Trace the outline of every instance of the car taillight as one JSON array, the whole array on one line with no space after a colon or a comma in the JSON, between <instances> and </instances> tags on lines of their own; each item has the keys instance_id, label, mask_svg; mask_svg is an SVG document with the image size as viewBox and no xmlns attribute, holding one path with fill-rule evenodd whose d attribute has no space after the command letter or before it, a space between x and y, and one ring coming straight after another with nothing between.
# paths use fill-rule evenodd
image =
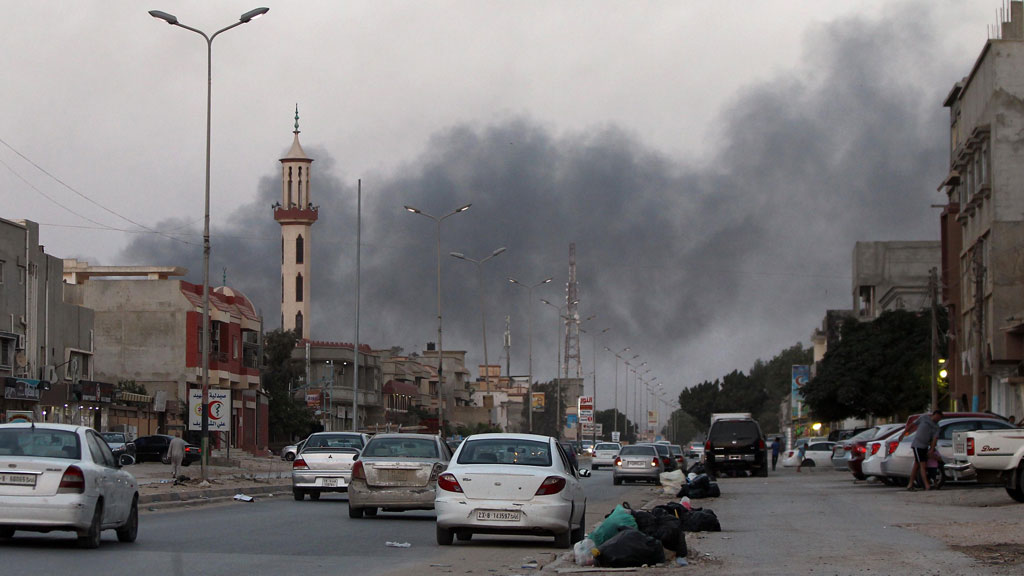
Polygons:
<instances>
[{"instance_id":1,"label":"car taillight","mask_svg":"<svg viewBox=\"0 0 1024 576\"><path fill-rule=\"evenodd\" d=\"M966 440L966 444L967 456L971 456L975 455L975 445L974 438L968 437Z\"/></svg>"},{"instance_id":2,"label":"car taillight","mask_svg":"<svg viewBox=\"0 0 1024 576\"><path fill-rule=\"evenodd\" d=\"M293 462L293 470L309 470L307 463L301 458L296 458Z\"/></svg>"},{"instance_id":3,"label":"car taillight","mask_svg":"<svg viewBox=\"0 0 1024 576\"><path fill-rule=\"evenodd\" d=\"M616 457L614 463L615 465L620 467L622 466L622 462L620 457Z\"/></svg>"},{"instance_id":4,"label":"car taillight","mask_svg":"<svg viewBox=\"0 0 1024 576\"><path fill-rule=\"evenodd\" d=\"M762 450L766 450L766 444L764 440L765 439L759 439L759 449Z\"/></svg>"},{"instance_id":5,"label":"car taillight","mask_svg":"<svg viewBox=\"0 0 1024 576\"><path fill-rule=\"evenodd\" d=\"M871 446L871 455L874 456L878 451L880 447L880 443L873 443Z\"/></svg>"},{"instance_id":6,"label":"car taillight","mask_svg":"<svg viewBox=\"0 0 1024 576\"><path fill-rule=\"evenodd\" d=\"M439 463L435 463L433 467L429 481L432 483L437 481L438 477L443 469L443 465Z\"/></svg>"},{"instance_id":7,"label":"car taillight","mask_svg":"<svg viewBox=\"0 0 1024 576\"><path fill-rule=\"evenodd\" d=\"M653 467L657 467L659 464L659 459L658 457L654 457L652 460L651 465Z\"/></svg>"},{"instance_id":8,"label":"car taillight","mask_svg":"<svg viewBox=\"0 0 1024 576\"><path fill-rule=\"evenodd\" d=\"M550 476L544 480L534 495L545 495L556 494L563 490L566 484L565 478L554 476Z\"/></svg>"},{"instance_id":9,"label":"car taillight","mask_svg":"<svg viewBox=\"0 0 1024 576\"><path fill-rule=\"evenodd\" d=\"M463 493L463 489L453 474L445 473L438 476L438 487L445 491L452 492Z\"/></svg>"},{"instance_id":10,"label":"car taillight","mask_svg":"<svg viewBox=\"0 0 1024 576\"><path fill-rule=\"evenodd\" d=\"M709 452L712 450L712 446L710 440L707 440L704 445L705 451Z\"/></svg>"},{"instance_id":11,"label":"car taillight","mask_svg":"<svg viewBox=\"0 0 1024 576\"><path fill-rule=\"evenodd\" d=\"M890 441L887 446L887 450L886 455L892 455L898 447L899 441Z\"/></svg>"},{"instance_id":12,"label":"car taillight","mask_svg":"<svg viewBox=\"0 0 1024 576\"><path fill-rule=\"evenodd\" d=\"M862 445L858 445L857 447L856 445L856 451L861 454L865 454L866 452L866 446Z\"/></svg>"},{"instance_id":13,"label":"car taillight","mask_svg":"<svg viewBox=\"0 0 1024 576\"><path fill-rule=\"evenodd\" d=\"M664 465L668 466L670 462L669 458L666 457L662 457L661 460Z\"/></svg>"},{"instance_id":14,"label":"car taillight","mask_svg":"<svg viewBox=\"0 0 1024 576\"><path fill-rule=\"evenodd\" d=\"M362 461L357 461L353 464L352 471L352 479L359 479L364 480L366 479L365 475L364 468Z\"/></svg>"},{"instance_id":15,"label":"car taillight","mask_svg":"<svg viewBox=\"0 0 1024 576\"><path fill-rule=\"evenodd\" d=\"M82 494L85 490L85 482L84 475L81 469L73 465L66 469L60 481L58 493L63 493Z\"/></svg>"},{"instance_id":16,"label":"car taillight","mask_svg":"<svg viewBox=\"0 0 1024 576\"><path fill-rule=\"evenodd\" d=\"M843 450L846 451L850 451L852 448L852 446L850 445L845 445L844 447L843 445Z\"/></svg>"}]
</instances>

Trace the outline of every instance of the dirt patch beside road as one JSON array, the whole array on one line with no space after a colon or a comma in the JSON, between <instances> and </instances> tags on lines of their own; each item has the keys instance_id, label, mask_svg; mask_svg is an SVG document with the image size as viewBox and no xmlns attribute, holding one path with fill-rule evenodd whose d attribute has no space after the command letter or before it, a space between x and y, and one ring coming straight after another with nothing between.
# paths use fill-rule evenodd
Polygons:
<instances>
[{"instance_id":1,"label":"dirt patch beside road","mask_svg":"<svg viewBox=\"0 0 1024 576\"><path fill-rule=\"evenodd\" d=\"M964 546L951 546L951 548L965 554L986 565L991 566L1019 566L1024 564L1024 544L993 544L988 545Z\"/></svg>"}]
</instances>

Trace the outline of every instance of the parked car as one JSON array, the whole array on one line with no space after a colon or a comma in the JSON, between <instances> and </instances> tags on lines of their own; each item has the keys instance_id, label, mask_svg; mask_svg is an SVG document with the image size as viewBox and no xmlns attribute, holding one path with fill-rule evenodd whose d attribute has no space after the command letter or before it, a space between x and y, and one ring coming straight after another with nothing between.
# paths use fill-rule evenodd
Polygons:
<instances>
[{"instance_id":1,"label":"parked car","mask_svg":"<svg viewBox=\"0 0 1024 576\"><path fill-rule=\"evenodd\" d=\"M704 443L700 441L692 441L687 446L686 457L698 461L702 460L704 451Z\"/></svg>"},{"instance_id":2,"label":"parked car","mask_svg":"<svg viewBox=\"0 0 1024 576\"><path fill-rule=\"evenodd\" d=\"M121 455L127 454L130 458L122 461L127 464L133 464L136 460L136 447L134 443L129 441L124 433L118 432L104 432L100 435L110 448L116 460L122 463Z\"/></svg>"},{"instance_id":3,"label":"parked car","mask_svg":"<svg viewBox=\"0 0 1024 576\"><path fill-rule=\"evenodd\" d=\"M952 434L955 462L948 465L955 474L970 474L977 478L977 482L989 484L999 483L1003 485L1008 495L1017 502L1024 502L1024 434L1019 429L956 431Z\"/></svg>"},{"instance_id":4,"label":"parked car","mask_svg":"<svg viewBox=\"0 0 1024 576\"><path fill-rule=\"evenodd\" d=\"M574 471L565 452L553 438L540 435L496 433L475 435L465 440L454 456L447 470L439 476L434 506L436 514L436 540L439 545L451 545L454 537L464 541L470 540L474 533L553 536L557 547L566 548L583 539L585 528L586 496L580 478L589 474L585 471Z\"/></svg>"},{"instance_id":5,"label":"parked car","mask_svg":"<svg viewBox=\"0 0 1024 576\"><path fill-rule=\"evenodd\" d=\"M615 459L618 455L621 448L621 444L612 442L601 442L595 445L593 456L591 462L591 469L596 470L603 466L615 466Z\"/></svg>"},{"instance_id":6,"label":"parked car","mask_svg":"<svg viewBox=\"0 0 1024 576\"><path fill-rule=\"evenodd\" d=\"M880 480L884 483L890 483L890 480L882 474L881 467L881 462L886 456L890 440L896 439L893 446L893 450L895 450L895 444L898 444L898 439L906 425L898 424L889 432L880 434L866 444L865 457L861 464L861 472L865 479L874 477Z\"/></svg>"},{"instance_id":7,"label":"parked car","mask_svg":"<svg viewBox=\"0 0 1024 576\"><path fill-rule=\"evenodd\" d=\"M170 465L170 459L168 453L170 442L174 437L169 435L158 434L136 438L134 442L136 449L136 462L153 461L159 461ZM201 459L201 447L186 443L182 466L188 466Z\"/></svg>"},{"instance_id":8,"label":"parked car","mask_svg":"<svg viewBox=\"0 0 1024 576\"><path fill-rule=\"evenodd\" d=\"M438 436L423 434L407 434L395 433L374 435L355 459L348 491L349 499L349 517L376 516L378 511L433 510L435 493L438 476L447 468L452 455L447 446Z\"/></svg>"},{"instance_id":9,"label":"parked car","mask_svg":"<svg viewBox=\"0 0 1024 576\"><path fill-rule=\"evenodd\" d=\"M896 432L904 428L904 424L895 423L893 424L883 424L872 428L846 442L850 443L850 449L846 452L848 456L846 459L847 468L857 480L867 480L867 475L862 471L863 464L868 455L868 444L873 441L879 439L883 439ZM876 450L880 445L876 445ZM833 462L835 462L834 455Z\"/></svg>"},{"instance_id":10,"label":"parked car","mask_svg":"<svg viewBox=\"0 0 1024 576\"><path fill-rule=\"evenodd\" d=\"M660 474L666 471L663 461L656 447L650 444L624 445L615 459L613 473L613 485L620 485L625 480L645 480L660 484Z\"/></svg>"},{"instance_id":11,"label":"parked car","mask_svg":"<svg viewBox=\"0 0 1024 576\"><path fill-rule=\"evenodd\" d=\"M879 427L876 426L863 429L858 433L843 440L837 441L833 447L831 462L835 470L840 471L849 471L849 461L853 458L854 448L858 442L865 442L879 432Z\"/></svg>"},{"instance_id":12,"label":"parked car","mask_svg":"<svg viewBox=\"0 0 1024 576\"><path fill-rule=\"evenodd\" d=\"M832 454L835 443L828 441L816 441L808 444L805 451L803 461L793 465L798 465L805 467L830 466L831 462Z\"/></svg>"},{"instance_id":13,"label":"parked car","mask_svg":"<svg viewBox=\"0 0 1024 576\"><path fill-rule=\"evenodd\" d=\"M770 463L767 458L765 441L757 421L750 418L732 417L713 419L705 444L704 464L709 474L717 475L723 472L749 472L753 475L766 477Z\"/></svg>"},{"instance_id":14,"label":"parked car","mask_svg":"<svg viewBox=\"0 0 1024 576\"><path fill-rule=\"evenodd\" d=\"M860 433L869 427L857 427L850 429L839 429L830 431L826 439L833 442L839 442L850 438Z\"/></svg>"},{"instance_id":15,"label":"parked car","mask_svg":"<svg viewBox=\"0 0 1024 576\"><path fill-rule=\"evenodd\" d=\"M95 548L100 545L102 530L115 529L120 542L135 542L138 529L138 485L133 475L123 469L105 441L96 431L82 426L42 423L0 424L0 538L10 538L18 531L38 532L61 531L76 531L80 548Z\"/></svg>"},{"instance_id":16,"label":"parked car","mask_svg":"<svg viewBox=\"0 0 1024 576\"><path fill-rule=\"evenodd\" d=\"M681 446L673 444L674 445L669 445L669 449L671 456L674 460L676 465L676 469L682 470L686 471L686 463L684 454L683 450Z\"/></svg>"},{"instance_id":17,"label":"parked car","mask_svg":"<svg viewBox=\"0 0 1024 576\"><path fill-rule=\"evenodd\" d=\"M304 439L295 444L286 446L281 450L281 456L282 460L289 461L293 461L304 445L306 440Z\"/></svg>"},{"instance_id":18,"label":"parked car","mask_svg":"<svg viewBox=\"0 0 1024 576\"><path fill-rule=\"evenodd\" d=\"M943 418L938 423L940 430L936 448L944 462L954 464L952 440L953 432L986 429L990 430L1001 429L1010 429L1015 427L993 414L978 413L972 416L964 417ZM915 463L914 457L911 447L913 433L905 431L892 454L881 463L882 473L890 478L896 483L906 484ZM973 477L949 477L953 470L949 470L944 480L973 480ZM913 428L916 432L916 418L912 425L908 425L907 429ZM927 413L922 417L930 417Z\"/></svg>"},{"instance_id":19,"label":"parked car","mask_svg":"<svg viewBox=\"0 0 1024 576\"><path fill-rule=\"evenodd\" d=\"M292 463L292 482L294 499L301 502L308 493L311 500L318 500L323 492L347 492L352 476L352 469L355 457L362 450L369 438L366 434L351 432L317 432L308 437L305 444Z\"/></svg>"}]
</instances>

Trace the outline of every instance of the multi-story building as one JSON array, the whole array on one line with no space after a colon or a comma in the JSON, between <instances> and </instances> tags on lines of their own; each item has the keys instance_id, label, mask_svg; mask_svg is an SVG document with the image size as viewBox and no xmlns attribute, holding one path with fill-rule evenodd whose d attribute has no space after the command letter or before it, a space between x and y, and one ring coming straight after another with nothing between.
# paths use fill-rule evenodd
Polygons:
<instances>
[{"instance_id":1,"label":"multi-story building","mask_svg":"<svg viewBox=\"0 0 1024 576\"><path fill-rule=\"evenodd\" d=\"M39 225L33 221L0 219L0 389L0 422L28 416L37 421L85 424L100 429L105 425L112 399L113 384L94 382L93 310L66 301L63 281L63 260L47 254L39 243Z\"/></svg>"},{"instance_id":2,"label":"multi-story building","mask_svg":"<svg viewBox=\"0 0 1024 576\"><path fill-rule=\"evenodd\" d=\"M925 309L932 305L929 289L929 277L932 269L938 269L941 259L941 247L939 241L890 241L886 242L856 242L853 253L853 309L858 319L873 320L883 312L896 309L917 310Z\"/></svg>"},{"instance_id":3,"label":"multi-story building","mask_svg":"<svg viewBox=\"0 0 1024 576\"><path fill-rule=\"evenodd\" d=\"M202 348L203 286L172 278L185 275L185 268L176 267L122 266L91 266L85 262L67 260L64 269L65 288L71 300L95 310L95 356L92 368L98 380L117 382L127 379L145 387L156 423L145 422L146 432L184 433L187 429L189 397L202 388ZM239 291L223 286L210 290L210 322L209 389L229 391L231 409L227 431L211 435L217 447L233 446L257 453L268 445L268 398L260 389L262 321L251 302ZM117 424L134 425L127 413Z\"/></svg>"},{"instance_id":4,"label":"multi-story building","mask_svg":"<svg viewBox=\"0 0 1024 576\"><path fill-rule=\"evenodd\" d=\"M987 40L968 75L955 84L943 104L950 110L949 170L940 187L947 197L942 216L942 264L947 280L943 287L944 303L949 311L951 330L950 349L952 394L958 409L990 410L1005 415L1024 416L1024 266L1024 154L1020 126L1024 124L1024 109L1018 104L1024 96L1024 3L1014 0L1009 3L1009 19L999 26L997 37Z\"/></svg>"},{"instance_id":5,"label":"multi-story building","mask_svg":"<svg viewBox=\"0 0 1024 576\"><path fill-rule=\"evenodd\" d=\"M354 414L358 414L358 426L360 430L370 429L385 422L385 406L382 400L382 377L380 356L367 345L360 345L358 356L358 379L355 375L356 362L355 347L353 343L300 340L292 353L292 362L305 364L305 382L298 388L326 430L352 430ZM358 395L354 388L358 380Z\"/></svg>"}]
</instances>

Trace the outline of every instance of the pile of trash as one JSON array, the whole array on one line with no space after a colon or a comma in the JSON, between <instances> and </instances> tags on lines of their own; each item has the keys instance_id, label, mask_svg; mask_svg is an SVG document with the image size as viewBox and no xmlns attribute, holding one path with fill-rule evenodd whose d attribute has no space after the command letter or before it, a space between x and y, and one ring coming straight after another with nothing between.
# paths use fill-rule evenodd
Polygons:
<instances>
[{"instance_id":1,"label":"pile of trash","mask_svg":"<svg viewBox=\"0 0 1024 576\"><path fill-rule=\"evenodd\" d=\"M680 502L672 502L654 507L649 511L631 509L628 503L620 504L609 514L601 525L574 546L575 563L582 566L595 566L617 568L651 566L666 562L666 549L675 554L677 565L686 565L687 548L685 533L701 531L722 531L714 511L691 507L689 498L684 497Z\"/></svg>"},{"instance_id":2,"label":"pile of trash","mask_svg":"<svg viewBox=\"0 0 1024 576\"><path fill-rule=\"evenodd\" d=\"M667 472L659 474L659 479L665 494L677 497L688 497L692 499L700 499L721 496L721 491L717 483L706 473L702 464L696 463L691 467L685 476L681 470Z\"/></svg>"}]
</instances>

